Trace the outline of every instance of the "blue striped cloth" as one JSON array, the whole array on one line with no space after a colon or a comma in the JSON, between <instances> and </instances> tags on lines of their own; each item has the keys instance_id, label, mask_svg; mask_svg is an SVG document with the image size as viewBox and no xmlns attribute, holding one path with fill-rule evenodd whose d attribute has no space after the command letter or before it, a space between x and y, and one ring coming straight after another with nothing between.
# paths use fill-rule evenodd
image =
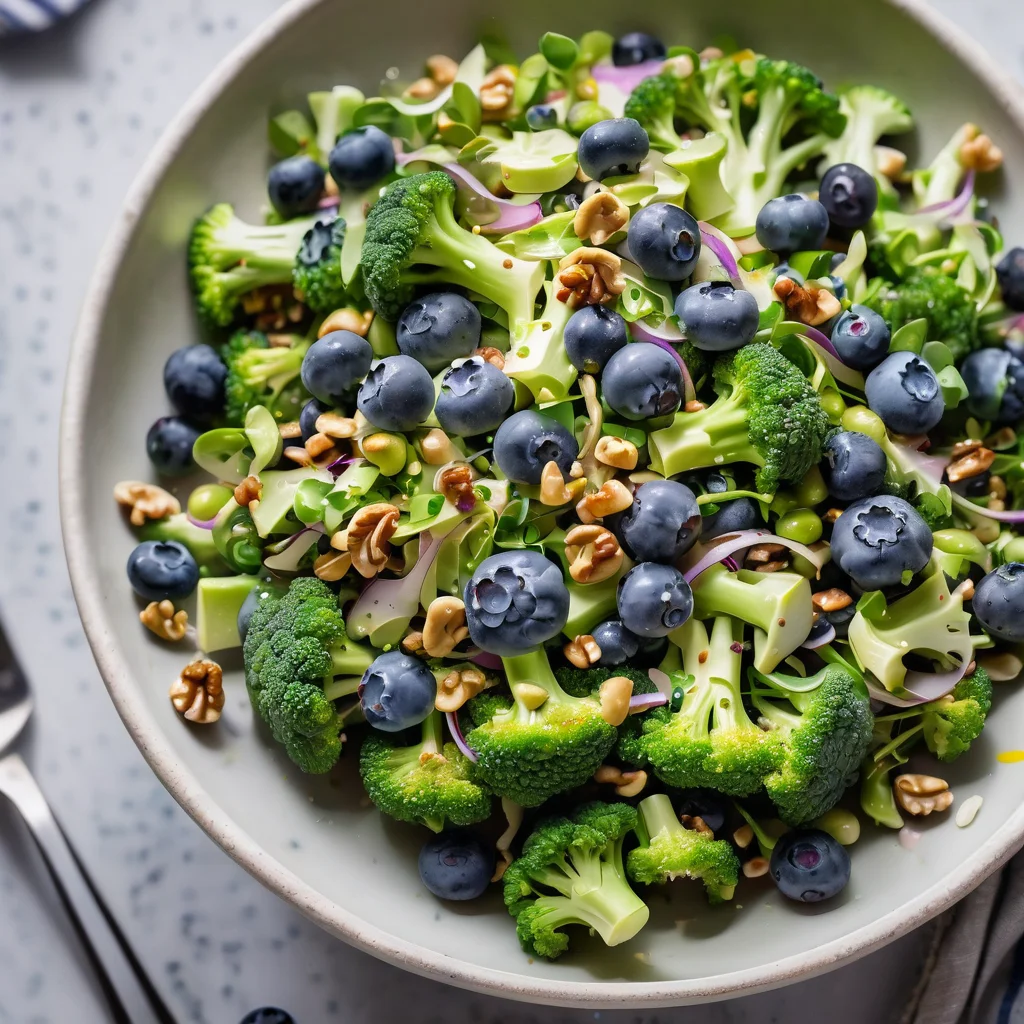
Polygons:
<instances>
[{"instance_id":1,"label":"blue striped cloth","mask_svg":"<svg viewBox=\"0 0 1024 1024\"><path fill-rule=\"evenodd\" d=\"M46 29L84 5L87 0L0 0L0 35L16 32L38 32Z\"/></svg>"}]
</instances>

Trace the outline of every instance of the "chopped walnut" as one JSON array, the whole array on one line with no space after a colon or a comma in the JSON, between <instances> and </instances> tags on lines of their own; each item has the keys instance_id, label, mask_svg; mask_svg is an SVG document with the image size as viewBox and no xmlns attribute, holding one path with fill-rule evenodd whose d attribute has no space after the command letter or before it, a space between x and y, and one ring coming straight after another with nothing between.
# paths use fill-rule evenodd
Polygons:
<instances>
[{"instance_id":1,"label":"chopped walnut","mask_svg":"<svg viewBox=\"0 0 1024 1024\"><path fill-rule=\"evenodd\" d=\"M775 295L784 303L788 318L801 322L809 326L817 326L833 318L842 310L842 305L832 292L815 284L813 281L801 286L789 277L779 277L774 286Z\"/></svg>"},{"instance_id":2,"label":"chopped walnut","mask_svg":"<svg viewBox=\"0 0 1024 1024\"><path fill-rule=\"evenodd\" d=\"M317 432L309 437L304 443L304 447L312 459L317 459L335 448L334 439L323 433Z\"/></svg>"},{"instance_id":3,"label":"chopped walnut","mask_svg":"<svg viewBox=\"0 0 1024 1024\"><path fill-rule=\"evenodd\" d=\"M618 540L609 530L598 524L587 524L574 527L565 536L566 557L570 564L569 573L576 582L583 584L600 582L614 575L622 566L624 555Z\"/></svg>"},{"instance_id":4,"label":"chopped walnut","mask_svg":"<svg viewBox=\"0 0 1024 1024\"><path fill-rule=\"evenodd\" d=\"M442 596L434 599L428 607L422 634L423 648L430 657L443 658L450 654L456 646L469 636L464 602L456 596Z\"/></svg>"},{"instance_id":5,"label":"chopped walnut","mask_svg":"<svg viewBox=\"0 0 1024 1024\"><path fill-rule=\"evenodd\" d=\"M993 474L989 479L989 498L995 500L1004 501L1008 493L1005 481L1001 476Z\"/></svg>"},{"instance_id":6,"label":"chopped walnut","mask_svg":"<svg viewBox=\"0 0 1024 1024\"><path fill-rule=\"evenodd\" d=\"M403 95L409 99L429 100L437 96L441 88L436 81L429 77L421 77L406 88Z\"/></svg>"},{"instance_id":7,"label":"chopped walnut","mask_svg":"<svg viewBox=\"0 0 1024 1024\"><path fill-rule=\"evenodd\" d=\"M423 634L419 630L408 633L402 640L400 646L405 653L414 655L424 653Z\"/></svg>"},{"instance_id":8,"label":"chopped walnut","mask_svg":"<svg viewBox=\"0 0 1024 1024\"><path fill-rule=\"evenodd\" d=\"M602 765L594 772L594 781L600 784L610 784L615 786L617 794L624 797L632 797L637 795L645 788L648 777L645 771L624 771L616 766L608 765Z\"/></svg>"},{"instance_id":9,"label":"chopped walnut","mask_svg":"<svg viewBox=\"0 0 1024 1024\"><path fill-rule=\"evenodd\" d=\"M258 477L249 475L236 486L233 493L234 499L239 506L244 507L248 507L251 502L260 500L262 493L262 485Z\"/></svg>"},{"instance_id":10,"label":"chopped walnut","mask_svg":"<svg viewBox=\"0 0 1024 1024\"><path fill-rule=\"evenodd\" d=\"M713 835L713 831L701 816L695 815L681 814L680 819L681 823L686 829L703 834Z\"/></svg>"},{"instance_id":11,"label":"chopped walnut","mask_svg":"<svg viewBox=\"0 0 1024 1024\"><path fill-rule=\"evenodd\" d=\"M842 510L838 508L832 507L827 510L822 516L823 521L827 523L834 524L842 514Z\"/></svg>"},{"instance_id":12,"label":"chopped walnut","mask_svg":"<svg viewBox=\"0 0 1024 1024\"><path fill-rule=\"evenodd\" d=\"M387 503L376 503L358 510L351 519L346 530L332 538L332 546L338 547L339 538L344 537L345 548L351 557L353 567L365 578L373 578L385 567L391 551L390 540L397 528L400 515L399 508Z\"/></svg>"},{"instance_id":13,"label":"chopped walnut","mask_svg":"<svg viewBox=\"0 0 1024 1024\"><path fill-rule=\"evenodd\" d=\"M188 622L188 615L184 609L176 611L173 603L166 599L159 602L150 602L145 609L139 613L140 620L145 627L162 639L174 642L180 641L186 634Z\"/></svg>"},{"instance_id":14,"label":"chopped walnut","mask_svg":"<svg viewBox=\"0 0 1024 1024\"><path fill-rule=\"evenodd\" d=\"M429 465L440 466L450 462L460 461L464 455L453 443L445 431L438 428L433 428L421 440L420 445L424 461Z\"/></svg>"},{"instance_id":15,"label":"chopped walnut","mask_svg":"<svg viewBox=\"0 0 1024 1024\"><path fill-rule=\"evenodd\" d=\"M440 681L435 702L436 709L445 713L456 712L469 700L481 692L486 684L486 677L483 671L474 667L464 667L452 670Z\"/></svg>"},{"instance_id":16,"label":"chopped walnut","mask_svg":"<svg viewBox=\"0 0 1024 1024\"><path fill-rule=\"evenodd\" d=\"M761 877L767 874L770 868L770 863L768 859L762 856L758 856L744 862L742 866L742 871L744 876L751 879Z\"/></svg>"},{"instance_id":17,"label":"chopped walnut","mask_svg":"<svg viewBox=\"0 0 1024 1024\"><path fill-rule=\"evenodd\" d=\"M749 563L751 568L777 561L784 561L788 556L788 549L783 545L776 543L764 543L755 545L748 549L745 559L745 563Z\"/></svg>"},{"instance_id":18,"label":"chopped walnut","mask_svg":"<svg viewBox=\"0 0 1024 1024\"><path fill-rule=\"evenodd\" d=\"M878 171L882 176L894 181L902 175L907 163L907 155L903 152L892 147L876 146L875 150L876 164Z\"/></svg>"},{"instance_id":19,"label":"chopped walnut","mask_svg":"<svg viewBox=\"0 0 1024 1024\"><path fill-rule=\"evenodd\" d=\"M579 635L564 645L563 652L568 661L578 668L585 669L589 668L598 662L601 656L601 649L592 635Z\"/></svg>"},{"instance_id":20,"label":"chopped walnut","mask_svg":"<svg viewBox=\"0 0 1024 1024\"><path fill-rule=\"evenodd\" d=\"M314 464L313 459L305 447L295 446L286 446L283 450L283 457L299 466L306 467L312 467Z\"/></svg>"},{"instance_id":21,"label":"chopped walnut","mask_svg":"<svg viewBox=\"0 0 1024 1024\"><path fill-rule=\"evenodd\" d=\"M334 439L352 439L358 431L358 425L355 419L343 416L333 412L325 412L318 417L315 423L317 432Z\"/></svg>"},{"instance_id":22,"label":"chopped walnut","mask_svg":"<svg viewBox=\"0 0 1024 1024\"><path fill-rule=\"evenodd\" d=\"M223 675L221 667L213 661L202 659L191 663L182 670L180 676L171 686L169 695L174 708L188 720L197 724L211 724L219 720L225 701L223 686Z\"/></svg>"},{"instance_id":23,"label":"chopped walnut","mask_svg":"<svg viewBox=\"0 0 1024 1024\"><path fill-rule=\"evenodd\" d=\"M453 83L457 75L459 64L453 59L441 53L428 58L425 65L426 72L437 84L443 87Z\"/></svg>"},{"instance_id":24,"label":"chopped walnut","mask_svg":"<svg viewBox=\"0 0 1024 1024\"><path fill-rule=\"evenodd\" d=\"M491 121L504 120L513 103L516 72L514 68L508 65L498 65L485 76L480 88L479 99L484 120Z\"/></svg>"},{"instance_id":25,"label":"chopped walnut","mask_svg":"<svg viewBox=\"0 0 1024 1024\"><path fill-rule=\"evenodd\" d=\"M472 355L480 357L500 370L504 370L505 364L505 356L500 350L492 346L484 346L473 351Z\"/></svg>"},{"instance_id":26,"label":"chopped walnut","mask_svg":"<svg viewBox=\"0 0 1024 1024\"><path fill-rule=\"evenodd\" d=\"M327 582L341 580L352 566L352 556L346 551L344 552L329 552L319 555L314 563L314 574L319 578Z\"/></svg>"},{"instance_id":27,"label":"chopped walnut","mask_svg":"<svg viewBox=\"0 0 1024 1024\"><path fill-rule=\"evenodd\" d=\"M702 411L706 408L706 404L696 399L693 399L686 402L683 411L686 413L694 413Z\"/></svg>"},{"instance_id":28,"label":"chopped walnut","mask_svg":"<svg viewBox=\"0 0 1024 1024\"><path fill-rule=\"evenodd\" d=\"M279 424L279 431L282 441L291 441L301 439L301 424L297 421L291 421Z\"/></svg>"},{"instance_id":29,"label":"chopped walnut","mask_svg":"<svg viewBox=\"0 0 1024 1024\"><path fill-rule=\"evenodd\" d=\"M625 227L629 219L629 210L625 203L610 191L598 191L583 201L578 208L573 221L574 232L580 239L588 240L595 246L602 246L617 232Z\"/></svg>"},{"instance_id":30,"label":"chopped walnut","mask_svg":"<svg viewBox=\"0 0 1024 1024\"><path fill-rule=\"evenodd\" d=\"M156 485L139 481L122 481L114 486L113 495L118 504L130 509L129 521L135 526L143 526L147 520L159 520L180 513L181 507L177 499L164 489Z\"/></svg>"},{"instance_id":31,"label":"chopped walnut","mask_svg":"<svg viewBox=\"0 0 1024 1024\"><path fill-rule=\"evenodd\" d=\"M552 460L546 463L542 471L540 486L540 500L542 504L554 507L564 505L571 499L572 493L567 486L557 462Z\"/></svg>"},{"instance_id":32,"label":"chopped walnut","mask_svg":"<svg viewBox=\"0 0 1024 1024\"><path fill-rule=\"evenodd\" d=\"M633 682L625 676L617 676L605 680L599 687L599 697L602 718L611 725L618 727L624 722L629 713L630 700L633 689Z\"/></svg>"},{"instance_id":33,"label":"chopped walnut","mask_svg":"<svg viewBox=\"0 0 1024 1024\"><path fill-rule=\"evenodd\" d=\"M945 811L952 805L954 797L946 781L940 778L918 774L904 774L896 777L893 783L894 796L899 806L909 814L916 816L926 816L935 811Z\"/></svg>"},{"instance_id":34,"label":"chopped walnut","mask_svg":"<svg viewBox=\"0 0 1024 1024\"><path fill-rule=\"evenodd\" d=\"M732 837L736 846L741 849L745 849L750 846L754 839L754 835L753 830L750 825L745 824L736 829Z\"/></svg>"},{"instance_id":35,"label":"chopped walnut","mask_svg":"<svg viewBox=\"0 0 1024 1024\"><path fill-rule=\"evenodd\" d=\"M472 469L467 463L459 462L444 469L439 473L436 483L437 489L445 498L448 502L463 512L470 511L476 505L477 499L473 484L474 476Z\"/></svg>"},{"instance_id":36,"label":"chopped walnut","mask_svg":"<svg viewBox=\"0 0 1024 1024\"><path fill-rule=\"evenodd\" d=\"M852 597L844 591L838 588L832 588L812 594L812 606L820 612L836 612L848 607L853 603Z\"/></svg>"},{"instance_id":37,"label":"chopped walnut","mask_svg":"<svg viewBox=\"0 0 1024 1024\"><path fill-rule=\"evenodd\" d=\"M595 457L599 462L618 469L633 470L638 465L639 453L637 447L631 442L623 438L606 435L598 439L595 450Z\"/></svg>"},{"instance_id":38,"label":"chopped walnut","mask_svg":"<svg viewBox=\"0 0 1024 1024\"><path fill-rule=\"evenodd\" d=\"M994 172L1002 166L1004 158L1002 150L994 144L990 137L980 132L977 127L971 126L968 137L961 146L959 153L961 165L966 169L984 173Z\"/></svg>"},{"instance_id":39,"label":"chopped walnut","mask_svg":"<svg viewBox=\"0 0 1024 1024\"><path fill-rule=\"evenodd\" d=\"M365 338L374 317L373 311L363 312L351 307L345 307L334 310L326 317L318 330L318 339L323 337L330 333L341 330L346 330Z\"/></svg>"},{"instance_id":40,"label":"chopped walnut","mask_svg":"<svg viewBox=\"0 0 1024 1024\"><path fill-rule=\"evenodd\" d=\"M571 308L608 303L625 290L626 282L621 269L621 260L617 255L607 250L591 247L580 247L560 260L556 281L558 288L555 299L567 303Z\"/></svg>"},{"instance_id":41,"label":"chopped walnut","mask_svg":"<svg viewBox=\"0 0 1024 1024\"><path fill-rule=\"evenodd\" d=\"M954 448L952 460L947 466L946 473L949 483L956 483L980 475L988 470L995 460L995 453L978 442L976 447L958 454L957 449L959 445Z\"/></svg>"},{"instance_id":42,"label":"chopped walnut","mask_svg":"<svg viewBox=\"0 0 1024 1024\"><path fill-rule=\"evenodd\" d=\"M585 495L576 505L577 513L582 523L589 524L598 519L624 511L633 504L633 494L620 480L612 479L605 482L597 492Z\"/></svg>"}]
</instances>

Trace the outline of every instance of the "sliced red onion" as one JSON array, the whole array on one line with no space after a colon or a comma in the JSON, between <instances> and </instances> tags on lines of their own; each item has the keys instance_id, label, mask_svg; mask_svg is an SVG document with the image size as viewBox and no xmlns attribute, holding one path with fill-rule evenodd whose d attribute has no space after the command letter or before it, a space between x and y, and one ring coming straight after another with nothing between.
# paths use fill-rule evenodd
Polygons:
<instances>
[{"instance_id":1,"label":"sliced red onion","mask_svg":"<svg viewBox=\"0 0 1024 1024\"><path fill-rule=\"evenodd\" d=\"M1024 523L1024 510L993 510L981 505L977 505L955 492L951 491L953 503L960 510L1005 523L1017 524Z\"/></svg>"},{"instance_id":2,"label":"sliced red onion","mask_svg":"<svg viewBox=\"0 0 1024 1024\"><path fill-rule=\"evenodd\" d=\"M811 631L806 640L801 644L802 648L813 650L823 646L835 639L836 635L835 627L824 617L820 617L812 626Z\"/></svg>"},{"instance_id":3,"label":"sliced red onion","mask_svg":"<svg viewBox=\"0 0 1024 1024\"><path fill-rule=\"evenodd\" d=\"M728 557L722 559L722 564L730 571L739 571L741 567L738 561L729 555Z\"/></svg>"},{"instance_id":4,"label":"sliced red onion","mask_svg":"<svg viewBox=\"0 0 1024 1024\"><path fill-rule=\"evenodd\" d=\"M698 222L701 230L702 244L707 246L715 255L733 283L738 283L740 276L738 264L728 245L719 235L716 229L704 222Z\"/></svg>"},{"instance_id":5,"label":"sliced red onion","mask_svg":"<svg viewBox=\"0 0 1024 1024\"><path fill-rule=\"evenodd\" d=\"M905 676L903 686L909 697L900 697L890 693L870 677L866 680L870 696L875 700L894 707L907 708L913 707L936 700L950 693L966 674L968 666L966 662L956 668L941 672L927 672L908 669Z\"/></svg>"},{"instance_id":6,"label":"sliced red onion","mask_svg":"<svg viewBox=\"0 0 1024 1024\"><path fill-rule=\"evenodd\" d=\"M356 456L344 455L328 465L327 470L337 479L347 467L358 460Z\"/></svg>"},{"instance_id":7,"label":"sliced red onion","mask_svg":"<svg viewBox=\"0 0 1024 1024\"><path fill-rule=\"evenodd\" d=\"M916 211L914 216L919 216L923 214L941 214L940 221L953 219L963 213L968 207L974 196L975 173L972 168L965 176L961 190L952 200L945 201L924 207Z\"/></svg>"},{"instance_id":8,"label":"sliced red onion","mask_svg":"<svg viewBox=\"0 0 1024 1024\"><path fill-rule=\"evenodd\" d=\"M659 691L658 692L643 694L635 694L630 698L629 705L629 715L641 713L658 706L663 706L669 702L668 696Z\"/></svg>"},{"instance_id":9,"label":"sliced red onion","mask_svg":"<svg viewBox=\"0 0 1024 1024\"><path fill-rule=\"evenodd\" d=\"M660 340L672 343L680 343L687 340L685 336L672 319L666 318L656 327L643 320L637 320L629 325L632 333L637 340L652 341Z\"/></svg>"},{"instance_id":10,"label":"sliced red onion","mask_svg":"<svg viewBox=\"0 0 1024 1024\"><path fill-rule=\"evenodd\" d=\"M476 664L488 669L497 670L502 670L503 664L500 657L489 652L481 651L469 659L469 660Z\"/></svg>"},{"instance_id":11,"label":"sliced red onion","mask_svg":"<svg viewBox=\"0 0 1024 1024\"><path fill-rule=\"evenodd\" d=\"M834 346L828 337L814 327L806 326L802 332L804 336L821 350L825 363L835 379L840 382L863 392L865 385L864 377L860 372L848 366L843 362Z\"/></svg>"},{"instance_id":12,"label":"sliced red onion","mask_svg":"<svg viewBox=\"0 0 1024 1024\"><path fill-rule=\"evenodd\" d=\"M652 668L648 670L648 676L654 684L667 699L671 696L673 685L669 674L658 668Z\"/></svg>"},{"instance_id":13,"label":"sliced red onion","mask_svg":"<svg viewBox=\"0 0 1024 1024\"><path fill-rule=\"evenodd\" d=\"M900 708L910 708L926 702L920 699L905 699L891 694L882 686L871 678L867 678L865 682L871 698L874 703Z\"/></svg>"},{"instance_id":14,"label":"sliced red onion","mask_svg":"<svg viewBox=\"0 0 1024 1024\"><path fill-rule=\"evenodd\" d=\"M775 543L786 547L810 561L819 571L824 564L823 552L815 552L805 545L790 539L771 534L766 530L749 530L725 535L715 539L719 542L707 550L694 565L683 572L687 582L692 584L700 574L732 553L749 548L760 543Z\"/></svg>"},{"instance_id":15,"label":"sliced red onion","mask_svg":"<svg viewBox=\"0 0 1024 1024\"><path fill-rule=\"evenodd\" d=\"M478 754L470 748L463 735L458 719L457 713L447 711L446 716L447 723L454 742L458 748L470 761L474 763L478 762L479 758Z\"/></svg>"},{"instance_id":16,"label":"sliced red onion","mask_svg":"<svg viewBox=\"0 0 1024 1024\"><path fill-rule=\"evenodd\" d=\"M340 204L339 196L324 196L319 200L318 209L331 209L339 206Z\"/></svg>"},{"instance_id":17,"label":"sliced red onion","mask_svg":"<svg viewBox=\"0 0 1024 1024\"><path fill-rule=\"evenodd\" d=\"M217 516L205 521L198 520L189 513L187 513L187 520L193 525L199 528L207 530L213 530L218 518Z\"/></svg>"},{"instance_id":18,"label":"sliced red onion","mask_svg":"<svg viewBox=\"0 0 1024 1024\"><path fill-rule=\"evenodd\" d=\"M625 66L617 66L609 64L594 65L591 70L592 77L598 84L605 83L614 86L627 95L633 91L640 82L649 77L659 74L664 64L664 59L653 59L635 65Z\"/></svg>"},{"instance_id":19,"label":"sliced red onion","mask_svg":"<svg viewBox=\"0 0 1024 1024\"><path fill-rule=\"evenodd\" d=\"M296 533L285 542L277 552L264 559L264 564L267 569L277 572L298 572L298 564L311 547L317 544L324 529L317 530L313 525Z\"/></svg>"}]
</instances>

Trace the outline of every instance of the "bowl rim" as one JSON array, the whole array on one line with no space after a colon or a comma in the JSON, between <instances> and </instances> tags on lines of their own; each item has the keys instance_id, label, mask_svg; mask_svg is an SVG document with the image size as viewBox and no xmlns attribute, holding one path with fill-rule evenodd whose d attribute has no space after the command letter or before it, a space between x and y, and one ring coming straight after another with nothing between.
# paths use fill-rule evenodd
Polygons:
<instances>
[{"instance_id":1,"label":"bowl rim","mask_svg":"<svg viewBox=\"0 0 1024 1024\"><path fill-rule=\"evenodd\" d=\"M543 1004L592 1008L682 1005L754 993L815 976L878 949L942 912L997 870L1024 844L1024 804L961 865L911 901L846 935L813 950L754 968L725 972L702 978L648 983L564 981L484 968L431 951L375 926L333 902L270 855L219 807L195 775L180 764L158 724L145 707L104 609L82 501L87 468L83 434L90 380L94 372L102 327L121 264L150 199L199 118L209 110L224 89L286 29L326 0L289 0L218 63L169 124L137 174L98 257L73 336L65 380L59 442L59 495L63 540L73 591L93 656L124 725L156 775L179 804L218 845L255 878L323 928L361 950L420 975L482 993ZM971 70L1024 135L1024 91L981 46L923 0L881 0L914 20Z\"/></svg>"}]
</instances>

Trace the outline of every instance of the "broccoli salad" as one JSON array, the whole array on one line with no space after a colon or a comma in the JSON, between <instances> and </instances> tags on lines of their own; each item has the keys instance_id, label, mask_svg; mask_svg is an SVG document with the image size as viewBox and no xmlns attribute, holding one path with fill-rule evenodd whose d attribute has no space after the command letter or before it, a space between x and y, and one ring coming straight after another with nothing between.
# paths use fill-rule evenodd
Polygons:
<instances>
[{"instance_id":1,"label":"broccoli salad","mask_svg":"<svg viewBox=\"0 0 1024 1024\"><path fill-rule=\"evenodd\" d=\"M149 458L169 487L123 480L114 491L138 537L126 569L146 626L165 641L197 649L169 691L174 709L196 726L216 723L226 702L220 659L240 648L251 706L265 733L302 772L322 774L351 759L379 812L430 832L418 862L423 884L440 899L470 900L499 885L524 951L555 959L586 929L615 946L644 928L652 886L702 884L710 905L770 883L797 902L834 898L851 878L850 848L863 828L900 830L955 803L942 766L966 753L983 728L996 682L1016 678L1024 625L1024 448L1014 429L1024 415L1024 248L1007 248L982 193L1003 162L997 144L969 123L916 170L896 146L915 126L902 100L871 83L831 93L810 69L725 43L699 51L642 34L587 33L578 41L550 32L524 61L490 38L462 60L432 56L416 81L390 71L377 97L340 85L270 119L266 214L253 224L223 201L197 217L187 253L195 304L210 341L173 352L163 374L173 414L157 419L146 439Z\"/></svg>"}]
</instances>

